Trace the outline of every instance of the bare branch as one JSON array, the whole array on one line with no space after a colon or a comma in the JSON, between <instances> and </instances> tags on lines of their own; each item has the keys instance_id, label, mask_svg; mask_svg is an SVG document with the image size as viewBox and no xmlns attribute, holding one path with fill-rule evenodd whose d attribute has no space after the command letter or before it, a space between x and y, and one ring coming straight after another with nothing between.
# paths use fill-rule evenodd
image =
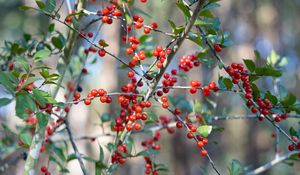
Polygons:
<instances>
[{"instance_id":1,"label":"bare branch","mask_svg":"<svg viewBox=\"0 0 300 175\"><path fill-rule=\"evenodd\" d=\"M292 155L299 154L300 152L298 151L293 151L283 156L278 157L271 161L259 167L254 170L247 173L245 174L248 175L256 175L264 172L268 170L277 164L285 160L289 159Z\"/></svg>"}]
</instances>

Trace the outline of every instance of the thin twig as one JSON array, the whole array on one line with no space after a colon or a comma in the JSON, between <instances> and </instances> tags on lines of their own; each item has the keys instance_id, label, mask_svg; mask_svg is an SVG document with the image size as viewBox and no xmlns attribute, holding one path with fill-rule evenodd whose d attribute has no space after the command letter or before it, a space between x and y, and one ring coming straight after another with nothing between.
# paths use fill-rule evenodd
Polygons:
<instances>
[{"instance_id":1,"label":"thin twig","mask_svg":"<svg viewBox=\"0 0 300 175\"><path fill-rule=\"evenodd\" d=\"M75 140L72 133L70 129L70 126L68 120L64 120L64 121L66 128L69 138L70 141L74 151L76 157L79 163L83 174L86 175L88 174L83 162L83 161L80 154L76 144L75 141Z\"/></svg>"},{"instance_id":2,"label":"thin twig","mask_svg":"<svg viewBox=\"0 0 300 175\"><path fill-rule=\"evenodd\" d=\"M290 152L283 156L278 157L267 163L259 167L252 171L246 173L246 175L256 175L264 172L268 170L277 164L283 161L288 159L292 156L296 154L299 154L300 153L299 150L298 151L294 151Z\"/></svg>"},{"instance_id":3,"label":"thin twig","mask_svg":"<svg viewBox=\"0 0 300 175\"><path fill-rule=\"evenodd\" d=\"M178 115L173 111L175 110L170 107L167 107L169 108L165 108L174 115L178 121L180 121L185 127L189 132L190 130L186 122ZM215 172L219 175L221 174L216 167L213 161L208 153L207 153L206 157L207 157L211 165ZM197 144L198 140L199 141L195 134L193 132L193 137ZM155 97L154 96L154 100L155 100L161 104L163 103ZM200 148L203 149L204 149L204 147Z\"/></svg>"}]
</instances>

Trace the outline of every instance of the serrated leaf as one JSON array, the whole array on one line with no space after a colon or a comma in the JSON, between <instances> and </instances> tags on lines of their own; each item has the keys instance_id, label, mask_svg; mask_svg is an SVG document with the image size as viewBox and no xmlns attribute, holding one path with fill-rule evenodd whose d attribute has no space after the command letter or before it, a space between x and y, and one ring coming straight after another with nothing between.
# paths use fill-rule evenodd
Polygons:
<instances>
[{"instance_id":1,"label":"serrated leaf","mask_svg":"<svg viewBox=\"0 0 300 175\"><path fill-rule=\"evenodd\" d=\"M248 59L244 59L244 62L247 68L250 72L253 72L254 71L256 67L254 62L253 61L253 60Z\"/></svg>"},{"instance_id":2,"label":"serrated leaf","mask_svg":"<svg viewBox=\"0 0 300 175\"><path fill-rule=\"evenodd\" d=\"M212 129L212 126L210 125L201 125L203 126L199 126L197 129L197 132L203 136L204 137L209 137L207 136L211 133Z\"/></svg>"}]
</instances>

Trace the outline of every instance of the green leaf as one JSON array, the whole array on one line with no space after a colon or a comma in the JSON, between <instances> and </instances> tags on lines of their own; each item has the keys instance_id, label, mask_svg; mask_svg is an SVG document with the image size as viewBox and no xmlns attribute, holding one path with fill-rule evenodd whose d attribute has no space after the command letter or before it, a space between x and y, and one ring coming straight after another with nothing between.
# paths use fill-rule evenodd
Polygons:
<instances>
[{"instance_id":1,"label":"green leaf","mask_svg":"<svg viewBox=\"0 0 300 175\"><path fill-rule=\"evenodd\" d=\"M34 89L33 91L33 95L38 104L42 106L43 107L47 106L46 105L46 103L56 103L55 99L49 94L45 92L40 90Z\"/></svg>"},{"instance_id":2,"label":"green leaf","mask_svg":"<svg viewBox=\"0 0 300 175\"><path fill-rule=\"evenodd\" d=\"M52 148L53 151L61 160L66 161L67 160L63 151L61 148L54 146Z\"/></svg>"},{"instance_id":3,"label":"green leaf","mask_svg":"<svg viewBox=\"0 0 300 175\"><path fill-rule=\"evenodd\" d=\"M20 5L18 9L22 11L26 11L32 9L33 9L33 7L22 5L21 7Z\"/></svg>"},{"instance_id":4,"label":"green leaf","mask_svg":"<svg viewBox=\"0 0 300 175\"><path fill-rule=\"evenodd\" d=\"M35 54L33 58L35 59L33 60L39 61L47 57L51 54L51 51L46 49L42 50L40 50L37 52Z\"/></svg>"},{"instance_id":5,"label":"green leaf","mask_svg":"<svg viewBox=\"0 0 300 175\"><path fill-rule=\"evenodd\" d=\"M101 121L103 122L107 122L111 120L109 119L111 119L109 114L107 113L105 113L101 115Z\"/></svg>"},{"instance_id":6,"label":"green leaf","mask_svg":"<svg viewBox=\"0 0 300 175\"><path fill-rule=\"evenodd\" d=\"M158 164L154 163L154 169L159 171L162 172L160 171L165 171L165 172L169 171L168 167L166 165L162 164Z\"/></svg>"},{"instance_id":7,"label":"green leaf","mask_svg":"<svg viewBox=\"0 0 300 175\"><path fill-rule=\"evenodd\" d=\"M257 60L261 60L262 58L260 52L258 50L254 50L254 53Z\"/></svg>"},{"instance_id":8,"label":"green leaf","mask_svg":"<svg viewBox=\"0 0 300 175\"><path fill-rule=\"evenodd\" d=\"M55 27L55 24L53 23L49 25L48 28L48 32L50 32L50 33L54 31Z\"/></svg>"},{"instance_id":9,"label":"green leaf","mask_svg":"<svg viewBox=\"0 0 300 175\"><path fill-rule=\"evenodd\" d=\"M235 160L232 160L230 171L230 175L240 175L241 174L243 170L241 165L239 161Z\"/></svg>"},{"instance_id":10,"label":"green leaf","mask_svg":"<svg viewBox=\"0 0 300 175\"><path fill-rule=\"evenodd\" d=\"M272 104L275 105L276 105L278 101L276 96L273 95L269 92L271 91L267 91L264 96L265 99L269 99Z\"/></svg>"},{"instance_id":11,"label":"green leaf","mask_svg":"<svg viewBox=\"0 0 300 175\"><path fill-rule=\"evenodd\" d=\"M283 74L278 70L276 70L270 67L265 67L261 68L257 68L255 69L255 73L260 76L270 76L275 77L279 77Z\"/></svg>"},{"instance_id":12,"label":"green leaf","mask_svg":"<svg viewBox=\"0 0 300 175\"><path fill-rule=\"evenodd\" d=\"M297 131L292 127L290 127L289 132L289 133L291 136L295 136L299 138Z\"/></svg>"},{"instance_id":13,"label":"green leaf","mask_svg":"<svg viewBox=\"0 0 300 175\"><path fill-rule=\"evenodd\" d=\"M210 125L201 125L203 126L199 126L197 129L197 132L203 136L204 137L209 137L207 136L211 133L212 129L212 126Z\"/></svg>"},{"instance_id":14,"label":"green leaf","mask_svg":"<svg viewBox=\"0 0 300 175\"><path fill-rule=\"evenodd\" d=\"M46 7L45 3L39 0L35 0L36 3L40 9L44 9Z\"/></svg>"},{"instance_id":15,"label":"green leaf","mask_svg":"<svg viewBox=\"0 0 300 175\"><path fill-rule=\"evenodd\" d=\"M23 68L28 72L29 72L30 66L29 68L28 59L27 61L24 57L20 56L16 56L16 62L21 65L22 65Z\"/></svg>"},{"instance_id":16,"label":"green leaf","mask_svg":"<svg viewBox=\"0 0 300 175\"><path fill-rule=\"evenodd\" d=\"M254 62L252 60L248 59L244 59L244 62L249 71L252 72L254 71L256 67Z\"/></svg>"},{"instance_id":17,"label":"green leaf","mask_svg":"<svg viewBox=\"0 0 300 175\"><path fill-rule=\"evenodd\" d=\"M196 19L195 24L194 22L194 26L205 26L212 25L212 23L209 23L200 19Z\"/></svg>"},{"instance_id":18,"label":"green leaf","mask_svg":"<svg viewBox=\"0 0 300 175\"><path fill-rule=\"evenodd\" d=\"M56 5L56 0L46 0L46 3L45 7L46 5L45 11L50 12L48 13L52 13L55 9Z\"/></svg>"},{"instance_id":19,"label":"green leaf","mask_svg":"<svg viewBox=\"0 0 300 175\"><path fill-rule=\"evenodd\" d=\"M2 71L0 71L0 84L2 84L5 88L11 92L14 92L15 89L13 84L12 83L9 79L7 74L6 74Z\"/></svg>"},{"instance_id":20,"label":"green leaf","mask_svg":"<svg viewBox=\"0 0 300 175\"><path fill-rule=\"evenodd\" d=\"M132 24L133 21L131 17L128 13L125 13L125 18L127 26L128 25Z\"/></svg>"},{"instance_id":21,"label":"green leaf","mask_svg":"<svg viewBox=\"0 0 300 175\"><path fill-rule=\"evenodd\" d=\"M189 7L185 7L187 6L181 1L180 1L176 3L177 7L181 10L184 15L186 20L188 20L191 16L190 12L188 8Z\"/></svg>"},{"instance_id":22,"label":"green leaf","mask_svg":"<svg viewBox=\"0 0 300 175\"><path fill-rule=\"evenodd\" d=\"M100 150L99 161L101 161L101 163L104 159L104 152L102 147L100 145Z\"/></svg>"},{"instance_id":23,"label":"green leaf","mask_svg":"<svg viewBox=\"0 0 300 175\"><path fill-rule=\"evenodd\" d=\"M290 93L286 96L285 96L281 102L283 105L283 106L287 106L292 105L296 102L297 99L296 99L295 95L294 95Z\"/></svg>"},{"instance_id":24,"label":"green leaf","mask_svg":"<svg viewBox=\"0 0 300 175\"><path fill-rule=\"evenodd\" d=\"M62 42L59 37L52 37L51 41L54 46L58 49L61 50L64 46L63 40Z\"/></svg>"},{"instance_id":25,"label":"green leaf","mask_svg":"<svg viewBox=\"0 0 300 175\"><path fill-rule=\"evenodd\" d=\"M256 84L252 83L251 82L250 86L253 92L252 93L253 97L256 98L260 97L260 92Z\"/></svg>"},{"instance_id":26,"label":"green leaf","mask_svg":"<svg viewBox=\"0 0 300 175\"><path fill-rule=\"evenodd\" d=\"M200 36L192 32L190 32L189 31L188 36L187 38L197 44L197 45L202 47L202 41Z\"/></svg>"},{"instance_id":27,"label":"green leaf","mask_svg":"<svg viewBox=\"0 0 300 175\"><path fill-rule=\"evenodd\" d=\"M42 113L37 113L36 117L37 115L38 124L40 128L45 128L48 123L48 116L46 114Z\"/></svg>"},{"instance_id":28,"label":"green leaf","mask_svg":"<svg viewBox=\"0 0 300 175\"><path fill-rule=\"evenodd\" d=\"M103 161L98 161L96 162L95 163L95 175L102 175L103 174L102 171L107 168L107 166L104 162L103 164Z\"/></svg>"},{"instance_id":29,"label":"green leaf","mask_svg":"<svg viewBox=\"0 0 300 175\"><path fill-rule=\"evenodd\" d=\"M117 169L118 165L117 164L113 164L108 168L107 172L110 174Z\"/></svg>"},{"instance_id":30,"label":"green leaf","mask_svg":"<svg viewBox=\"0 0 300 175\"><path fill-rule=\"evenodd\" d=\"M37 80L41 79L37 77L29 77L22 85L20 88L21 89L25 88L26 86L36 81Z\"/></svg>"},{"instance_id":31,"label":"green leaf","mask_svg":"<svg viewBox=\"0 0 300 175\"><path fill-rule=\"evenodd\" d=\"M228 89L230 89L231 90L233 86L232 81L228 78L223 78L223 80L222 80L224 84L227 88Z\"/></svg>"},{"instance_id":32,"label":"green leaf","mask_svg":"<svg viewBox=\"0 0 300 175\"><path fill-rule=\"evenodd\" d=\"M172 30L175 35L176 33L176 35L182 32L183 30L184 32L185 27L183 26L179 26L177 27L173 21L169 20L168 21L171 26L173 30Z\"/></svg>"},{"instance_id":33,"label":"green leaf","mask_svg":"<svg viewBox=\"0 0 300 175\"><path fill-rule=\"evenodd\" d=\"M35 102L31 96L28 93L24 92L18 92L16 96L16 108L15 106L16 114L17 116L23 119L29 116L27 115L29 114L25 113L25 109L27 108L32 112L34 112L36 108L36 106Z\"/></svg>"},{"instance_id":34,"label":"green leaf","mask_svg":"<svg viewBox=\"0 0 300 175\"><path fill-rule=\"evenodd\" d=\"M199 113L203 112L202 111L202 105L198 100L194 103L193 110L194 108L194 112Z\"/></svg>"},{"instance_id":35,"label":"green leaf","mask_svg":"<svg viewBox=\"0 0 300 175\"><path fill-rule=\"evenodd\" d=\"M150 150L145 150L140 152L137 154L135 155L138 156L146 156L155 155L159 152L157 150L149 149Z\"/></svg>"},{"instance_id":36,"label":"green leaf","mask_svg":"<svg viewBox=\"0 0 300 175\"><path fill-rule=\"evenodd\" d=\"M0 98L0 107L8 105L12 100L13 99L5 98Z\"/></svg>"},{"instance_id":37,"label":"green leaf","mask_svg":"<svg viewBox=\"0 0 300 175\"><path fill-rule=\"evenodd\" d=\"M20 135L20 139L23 143L27 145L31 145L32 139L32 138L31 134L30 134L26 132L27 133L21 133Z\"/></svg>"}]
</instances>

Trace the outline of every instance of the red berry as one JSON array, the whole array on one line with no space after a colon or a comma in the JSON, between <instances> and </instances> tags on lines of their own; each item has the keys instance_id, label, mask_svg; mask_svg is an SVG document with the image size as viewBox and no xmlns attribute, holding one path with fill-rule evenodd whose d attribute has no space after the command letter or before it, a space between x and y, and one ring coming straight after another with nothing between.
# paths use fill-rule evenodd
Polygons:
<instances>
[{"instance_id":1,"label":"red berry","mask_svg":"<svg viewBox=\"0 0 300 175\"><path fill-rule=\"evenodd\" d=\"M41 172L46 173L47 171L47 167L46 166L42 166L41 168Z\"/></svg>"},{"instance_id":2,"label":"red berry","mask_svg":"<svg viewBox=\"0 0 300 175\"><path fill-rule=\"evenodd\" d=\"M91 104L91 100L89 99L84 99L85 106L86 105L90 105Z\"/></svg>"},{"instance_id":3,"label":"red berry","mask_svg":"<svg viewBox=\"0 0 300 175\"><path fill-rule=\"evenodd\" d=\"M135 123L133 127L134 127L135 130L141 130L141 124L139 123Z\"/></svg>"},{"instance_id":4,"label":"red berry","mask_svg":"<svg viewBox=\"0 0 300 175\"><path fill-rule=\"evenodd\" d=\"M200 152L201 156L204 156L202 157L207 156L207 151L204 149L203 148Z\"/></svg>"},{"instance_id":5,"label":"red berry","mask_svg":"<svg viewBox=\"0 0 300 175\"><path fill-rule=\"evenodd\" d=\"M177 129L178 128L182 128L183 125L182 122L178 121L176 124Z\"/></svg>"},{"instance_id":6,"label":"red berry","mask_svg":"<svg viewBox=\"0 0 300 175\"><path fill-rule=\"evenodd\" d=\"M187 138L191 139L195 137L194 136L192 132L190 132L187 134Z\"/></svg>"},{"instance_id":7,"label":"red berry","mask_svg":"<svg viewBox=\"0 0 300 175\"><path fill-rule=\"evenodd\" d=\"M93 33L91 32L89 32L88 35L89 38L92 38L93 37Z\"/></svg>"},{"instance_id":8,"label":"red berry","mask_svg":"<svg viewBox=\"0 0 300 175\"><path fill-rule=\"evenodd\" d=\"M218 44L216 42L213 46L216 52L221 52L222 51L222 47Z\"/></svg>"},{"instance_id":9,"label":"red berry","mask_svg":"<svg viewBox=\"0 0 300 175\"><path fill-rule=\"evenodd\" d=\"M274 119L275 122L280 122L280 120L281 120L279 116L276 116Z\"/></svg>"},{"instance_id":10,"label":"red berry","mask_svg":"<svg viewBox=\"0 0 300 175\"><path fill-rule=\"evenodd\" d=\"M104 49L100 49L99 51L98 49L98 54L100 57L104 57L106 53Z\"/></svg>"},{"instance_id":11,"label":"red berry","mask_svg":"<svg viewBox=\"0 0 300 175\"><path fill-rule=\"evenodd\" d=\"M129 71L128 74L129 79L130 78L134 77L134 75L135 75L133 71Z\"/></svg>"},{"instance_id":12,"label":"red berry","mask_svg":"<svg viewBox=\"0 0 300 175\"><path fill-rule=\"evenodd\" d=\"M198 147L201 148L205 145L204 144L202 141L198 141L197 144Z\"/></svg>"}]
</instances>

